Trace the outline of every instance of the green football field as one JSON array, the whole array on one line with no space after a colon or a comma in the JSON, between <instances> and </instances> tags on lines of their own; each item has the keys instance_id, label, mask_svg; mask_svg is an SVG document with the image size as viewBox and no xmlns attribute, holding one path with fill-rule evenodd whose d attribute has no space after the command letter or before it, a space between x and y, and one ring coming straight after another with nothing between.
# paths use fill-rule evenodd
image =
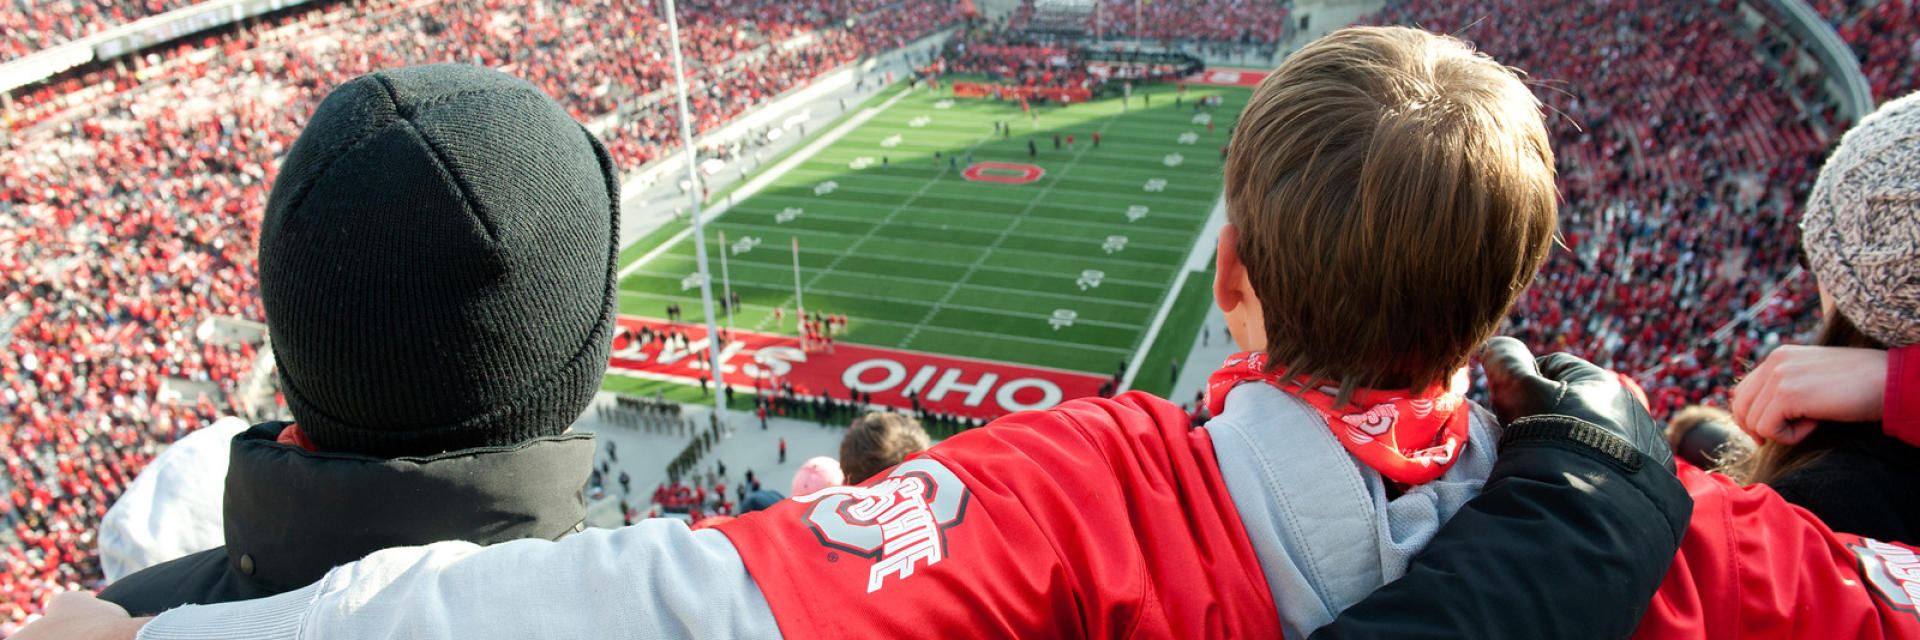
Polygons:
<instances>
[{"instance_id":1,"label":"green football field","mask_svg":"<svg viewBox=\"0 0 1920 640\"><path fill-rule=\"evenodd\" d=\"M869 107L880 111L706 225L706 238L716 298L721 292L720 233L724 233L728 281L744 304L733 319L737 328L793 334L795 302L791 241L799 240L799 277L807 310L848 316L844 342L1108 374L1124 359L1138 358L1150 325L1163 305L1175 305L1153 351L1184 354L1208 297L1192 290L1210 285L1196 273L1182 294L1173 288L1220 194L1221 147L1250 90L1242 88L1190 86L1183 105L1176 105L1172 86L1154 87L1150 110L1137 94L1127 110L1118 99L1037 109L1037 120L1012 103L888 89L848 113L853 118ZM667 304L682 304L687 321L703 322L697 285L689 286L696 268L692 236L676 239L669 227L623 252L621 312L662 318ZM1025 185L970 180L962 175L970 163L1034 164L1045 173ZM1195 113L1193 100L1215 94L1223 100L1216 109ZM995 121L1010 124L1011 135L995 134ZM774 309L785 308L787 321L775 323Z\"/></svg>"}]
</instances>

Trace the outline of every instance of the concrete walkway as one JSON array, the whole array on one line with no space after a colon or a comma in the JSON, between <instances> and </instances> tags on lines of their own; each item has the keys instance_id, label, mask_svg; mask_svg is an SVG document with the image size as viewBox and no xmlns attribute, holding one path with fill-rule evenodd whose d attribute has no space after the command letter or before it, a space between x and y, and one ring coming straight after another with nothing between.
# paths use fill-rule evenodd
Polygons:
<instances>
[{"instance_id":1,"label":"concrete walkway","mask_svg":"<svg viewBox=\"0 0 1920 640\"><path fill-rule=\"evenodd\" d=\"M1210 308L1202 324L1200 335L1195 337L1192 349L1185 356L1180 358L1181 368L1169 399L1183 405L1192 404L1197 410L1196 393L1204 389L1208 377L1223 364L1227 357L1238 351L1226 330L1223 314L1218 308Z\"/></svg>"},{"instance_id":2,"label":"concrete walkway","mask_svg":"<svg viewBox=\"0 0 1920 640\"><path fill-rule=\"evenodd\" d=\"M752 470L763 487L789 497L792 476L807 459L816 456L836 457L845 425L822 426L817 422L775 417L768 420L768 429L762 430L755 415L741 411L727 411L726 423L733 428L696 463L696 473L716 472L716 462L726 463L728 499L736 499L735 489L747 470ZM597 405L613 403L612 394L603 392L574 426L575 430L595 433L598 447L595 468L603 461L610 463L611 470L605 479L605 497L591 502L587 516L589 526L616 527L622 524L619 502L622 495L618 479L622 470L630 474L631 481L626 496L630 504L645 513L655 487L667 482L666 467L693 439L683 431L612 424L599 420ZM684 405L681 419L705 429L714 408L707 406ZM788 445L784 463L780 459L778 445L783 437ZM608 442L615 444L614 456L608 455Z\"/></svg>"}]
</instances>

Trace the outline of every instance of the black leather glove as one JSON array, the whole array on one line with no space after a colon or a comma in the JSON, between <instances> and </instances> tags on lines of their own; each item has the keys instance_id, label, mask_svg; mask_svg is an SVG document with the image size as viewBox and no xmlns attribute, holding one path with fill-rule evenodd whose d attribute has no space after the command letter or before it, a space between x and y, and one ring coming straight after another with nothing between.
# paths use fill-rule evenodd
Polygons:
<instances>
[{"instance_id":1,"label":"black leather glove","mask_svg":"<svg viewBox=\"0 0 1920 640\"><path fill-rule=\"evenodd\" d=\"M1674 468L1672 452L1666 441L1663 428L1614 373L1567 353L1554 353L1537 359L1520 341L1505 336L1489 339L1480 354L1491 392L1492 409L1507 427L1501 444L1544 436L1580 441L1629 466L1637 466L1636 457L1618 449L1623 442L1671 472ZM1568 421L1577 421L1613 437L1603 438Z\"/></svg>"}]
</instances>

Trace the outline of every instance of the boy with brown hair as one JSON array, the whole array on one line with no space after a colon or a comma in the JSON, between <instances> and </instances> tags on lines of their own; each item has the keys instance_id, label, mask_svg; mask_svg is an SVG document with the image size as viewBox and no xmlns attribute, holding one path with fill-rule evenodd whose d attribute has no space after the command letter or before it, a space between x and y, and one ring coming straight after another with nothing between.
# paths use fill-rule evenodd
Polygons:
<instances>
[{"instance_id":1,"label":"boy with brown hair","mask_svg":"<svg viewBox=\"0 0 1920 640\"><path fill-rule=\"evenodd\" d=\"M1556 223L1554 170L1539 103L1515 73L1456 39L1407 28L1344 28L1297 51L1257 88L1240 120L1225 168L1228 225L1221 230L1214 291L1236 343L1243 350L1210 378L1206 398L1223 476L1256 549L1288 634L1302 636L1405 570L1409 559L1480 488L1491 469L1499 425L1449 382L1494 331L1547 254Z\"/></svg>"},{"instance_id":2,"label":"boy with brown hair","mask_svg":"<svg viewBox=\"0 0 1920 640\"><path fill-rule=\"evenodd\" d=\"M1371 589L1406 574L1339 622L1333 636L1526 637L1622 636L1637 619L1677 546L1685 503L1650 418L1594 367L1544 359L1545 380L1517 345L1489 361L1489 379L1509 383L1501 398L1519 426L1488 495L1461 507L1490 472L1492 423L1442 384L1498 320L1544 255L1553 220L1551 164L1536 103L1513 74L1451 39L1406 30L1356 28L1301 50L1261 87L1239 132L1228 180L1234 224L1223 230L1218 293L1246 354L1216 375L1212 400L1226 408L1207 428L1191 429L1177 405L1143 393L1074 400L1049 410L1020 412L948 439L858 486L826 488L701 531L658 518L620 529L482 548L456 542L388 550L336 569L316 585L261 601L179 609L152 620L142 637L704 637L1200 638L1271 637L1314 629ZM82 598L66 598L37 633L124 637L144 623ZM1459 509L1428 555L1408 560ZM1518 549L1503 541L1524 540L1553 549ZM1561 588L1526 590L1546 575Z\"/></svg>"},{"instance_id":3,"label":"boy with brown hair","mask_svg":"<svg viewBox=\"0 0 1920 640\"><path fill-rule=\"evenodd\" d=\"M845 475L844 484L857 486L877 474L902 462L910 455L928 449L931 445L930 437L917 420L904 414L888 411L875 411L862 416L853 422L840 442L839 463Z\"/></svg>"}]
</instances>

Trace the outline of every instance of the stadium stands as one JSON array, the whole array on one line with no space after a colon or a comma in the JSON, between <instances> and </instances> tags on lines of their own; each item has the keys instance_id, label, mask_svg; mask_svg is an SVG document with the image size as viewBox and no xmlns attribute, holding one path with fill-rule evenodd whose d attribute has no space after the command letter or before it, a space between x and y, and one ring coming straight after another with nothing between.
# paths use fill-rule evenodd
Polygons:
<instances>
[{"instance_id":1,"label":"stadium stands","mask_svg":"<svg viewBox=\"0 0 1920 640\"><path fill-rule=\"evenodd\" d=\"M1139 4L1131 0L1106 0L1104 15L1106 31L1141 38L1173 42L1218 42L1270 44L1278 42L1285 36L1290 4L1257 0L1193 0L1161 1Z\"/></svg>"},{"instance_id":2,"label":"stadium stands","mask_svg":"<svg viewBox=\"0 0 1920 640\"><path fill-rule=\"evenodd\" d=\"M341 81L381 68L438 61L473 61L509 70L551 93L581 121L629 113L603 136L622 167L635 168L665 153L676 127L668 101L664 22L640 4L607 2L391 2L345 4L284 16L255 29L192 39L147 53L139 66L88 69L15 96L19 114L0 169L0 265L7 287L0 306L0 330L13 334L1 356L5 481L0 487L7 571L0 573L0 623L24 619L54 590L87 586L100 578L91 536L111 500L160 444L236 410L216 398L158 399L160 380L181 377L232 392L256 355L250 347L201 345L193 330L209 314L261 319L253 253L261 208L282 155L324 93ZM903 44L953 19L930 0L832 2L759 0L683 10L683 36L692 59L697 129L705 130L836 65Z\"/></svg>"},{"instance_id":3,"label":"stadium stands","mask_svg":"<svg viewBox=\"0 0 1920 640\"><path fill-rule=\"evenodd\" d=\"M1069 0L1038 0L1023 4L1009 23L1009 28L1059 33L1096 34L1108 37L1141 39L1199 47L1227 44L1271 45L1280 42L1286 34L1291 3L1266 0L1162 0L1141 4L1133 0L1103 0L1104 6L1093 8L1100 2L1081 2Z\"/></svg>"},{"instance_id":4,"label":"stadium stands","mask_svg":"<svg viewBox=\"0 0 1920 640\"><path fill-rule=\"evenodd\" d=\"M1527 71L1539 97L1549 107L1563 194L1562 223L1569 251L1557 251L1511 317L1513 333L1537 349L1568 350L1639 378L1652 395L1656 416L1705 398L1723 402L1735 376L1766 344L1795 335L1792 328L1810 319L1817 304L1805 278L1781 282L1793 269L1796 212L1831 140L1804 115L1819 105L1795 105L1784 90L1783 73L1757 52L1753 37L1738 30L1735 3L1688 0L1631 0L1602 5L1582 0L1540 0L1525 11L1484 11L1443 0L1408 0L1391 4L1370 22L1412 25L1463 36L1497 59ZM1761 316L1739 322L1742 312L1759 305Z\"/></svg>"},{"instance_id":5,"label":"stadium stands","mask_svg":"<svg viewBox=\"0 0 1920 640\"><path fill-rule=\"evenodd\" d=\"M1871 86L1875 99L1883 101L1920 89L1920 3L1913 0L1811 0L1810 4L1833 25L1844 40L1852 47Z\"/></svg>"},{"instance_id":6,"label":"stadium stands","mask_svg":"<svg viewBox=\"0 0 1920 640\"><path fill-rule=\"evenodd\" d=\"M198 0L12 0L5 11L0 11L0 63L44 49L100 32L141 18L194 4Z\"/></svg>"}]
</instances>

